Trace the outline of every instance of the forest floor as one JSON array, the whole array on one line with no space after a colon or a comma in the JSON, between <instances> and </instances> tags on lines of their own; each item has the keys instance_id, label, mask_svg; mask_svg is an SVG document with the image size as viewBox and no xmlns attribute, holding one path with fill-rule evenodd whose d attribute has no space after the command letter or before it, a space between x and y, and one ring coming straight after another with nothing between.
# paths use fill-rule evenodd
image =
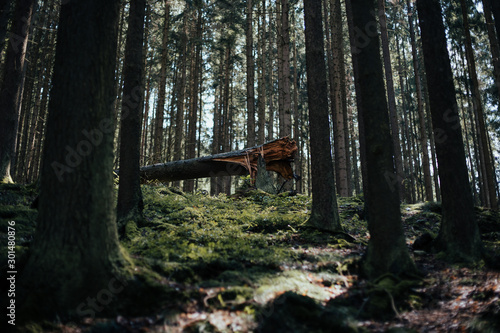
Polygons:
<instances>
[{"instance_id":1,"label":"forest floor","mask_svg":"<svg viewBox=\"0 0 500 333\"><path fill-rule=\"evenodd\" d=\"M305 226L310 210L311 198L300 195L270 195L260 191L247 191L230 197L223 195L211 197L203 193L187 194L163 186L143 185L146 218L138 224L128 223L122 244L128 251L136 266L137 277L157 286L155 294L137 295L133 302L123 301L135 290L127 290L110 304L114 314L104 310L95 317L74 318L73 322L44 322L24 327L24 331L39 332L335 332L500 332L500 221L498 213L477 208L478 223L489 259L469 266L450 264L442 253L434 253L427 248L428 235L435 237L439 229L440 205L433 202L402 206L401 210L409 251L423 276L401 279L388 275L371 282L359 277L358 264L370 237L363 217L363 200L358 197L338 199L344 235L316 231ZM33 188L15 185L1 185L0 190L0 236L2 253L7 253L7 221L16 221L17 255L23 261L33 237L37 210L29 208L37 193ZM3 261L0 269L7 271Z\"/></svg>"}]
</instances>

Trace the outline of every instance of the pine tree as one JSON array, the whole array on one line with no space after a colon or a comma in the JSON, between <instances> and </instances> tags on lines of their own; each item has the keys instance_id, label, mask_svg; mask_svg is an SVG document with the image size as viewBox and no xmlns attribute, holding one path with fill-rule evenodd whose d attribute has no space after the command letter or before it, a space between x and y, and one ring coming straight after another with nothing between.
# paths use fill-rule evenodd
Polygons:
<instances>
[{"instance_id":1,"label":"pine tree","mask_svg":"<svg viewBox=\"0 0 500 333\"><path fill-rule=\"evenodd\" d=\"M418 12L420 24L425 67L429 84L429 95L433 127L436 138L436 152L439 165L439 173L442 195L442 219L440 231L437 240L438 247L446 251L450 260L474 260L480 258L482 246L475 217L473 201L468 179L468 172L465 160L465 153L452 73L447 47L447 43L441 11L440 2L435 0L417 0Z\"/></svg>"},{"instance_id":2,"label":"pine tree","mask_svg":"<svg viewBox=\"0 0 500 333\"><path fill-rule=\"evenodd\" d=\"M383 79L383 71L378 34L371 25L375 22L375 0L360 0L352 3L353 23L358 32L362 34L364 42L357 47L352 49L359 76L355 79L359 80L356 93L360 95L360 102L359 107L364 124L370 124L364 127L367 177L364 181L366 185L365 199L367 203L368 223L370 238L363 264L364 273L370 278L376 278L389 272L396 275L415 272L415 267L409 255L402 226L398 192L388 180L393 179L395 172L393 157L393 146L390 133L388 110Z\"/></svg>"},{"instance_id":3,"label":"pine tree","mask_svg":"<svg viewBox=\"0 0 500 333\"><path fill-rule=\"evenodd\" d=\"M0 183L12 183L11 171L15 160L17 133L19 125L19 118L20 106L19 101L22 95L23 87L25 60L26 50L28 41L29 29L33 10L34 0L17 0L12 20L13 20L10 37L5 58L5 69L0 84L0 120L0 131L2 134L0 137Z\"/></svg>"},{"instance_id":4,"label":"pine tree","mask_svg":"<svg viewBox=\"0 0 500 333\"><path fill-rule=\"evenodd\" d=\"M120 172L117 209L118 225L122 229L129 220L136 221L142 217L143 206L139 172L140 164L140 150L141 124L143 108L143 74L144 68L143 49L145 5L146 0L131 0L129 13L124 65L124 82L121 121L121 137L119 150L120 156Z\"/></svg>"},{"instance_id":5,"label":"pine tree","mask_svg":"<svg viewBox=\"0 0 500 333\"><path fill-rule=\"evenodd\" d=\"M128 266L118 242L113 193L113 142L114 118L116 44L120 1L89 0L85 2L71 1L61 7L57 41L56 55L42 168L38 221L34 242L30 248L30 257L22 274L20 283L26 292L19 299L24 308L18 312L27 320L34 320L33 316L38 314L46 318L64 317L68 315L82 315L85 305L82 301L112 284L120 286L119 279L127 277L124 268ZM88 22L93 22L95 29L89 29Z\"/></svg>"},{"instance_id":6,"label":"pine tree","mask_svg":"<svg viewBox=\"0 0 500 333\"><path fill-rule=\"evenodd\" d=\"M326 65L324 59L324 49L321 7L321 0L304 0L304 10L306 45L307 83L309 114L311 162L312 184L312 209L308 224L319 229L334 231L342 231L339 218L336 198L332 159L331 155L330 132L328 118L327 83L326 78Z\"/></svg>"}]
</instances>

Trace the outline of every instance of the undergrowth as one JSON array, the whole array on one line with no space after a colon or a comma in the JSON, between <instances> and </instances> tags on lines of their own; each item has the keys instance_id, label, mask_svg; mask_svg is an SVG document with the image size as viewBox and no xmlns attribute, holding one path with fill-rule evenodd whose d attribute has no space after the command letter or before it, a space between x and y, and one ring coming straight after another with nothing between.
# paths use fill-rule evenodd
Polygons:
<instances>
[{"instance_id":1,"label":"undergrowth","mask_svg":"<svg viewBox=\"0 0 500 333\"><path fill-rule=\"evenodd\" d=\"M165 326L181 326L190 331L248 331L273 328L283 320L285 330L299 331L302 326L321 331L325 324L347 332L364 331L354 322L384 315L395 317L402 311L422 308L426 300L423 295L411 291L422 286L389 276L370 284L357 279L357 263L363 254L369 239L362 197L338 198L339 212L345 235L318 231L305 226L311 207L311 198L300 194L285 193L274 195L248 188L232 196L221 195L212 197L202 191L190 194L161 185L144 185L142 189L144 200L144 219L128 224L121 243L129 252L139 269L169 288L178 290L184 306L178 313L164 312L150 320L153 327L161 317ZM37 194L34 188L16 185L1 185L0 190L0 235L2 250L5 250L7 221L15 220L19 239L19 253L26 253L33 238L37 212L31 206ZM437 235L441 218L440 205L435 202L401 206L405 232L410 250L426 232L431 239ZM498 213L477 208L478 221L485 246L494 253L500 253L500 238ZM112 320L107 323L90 321L90 327L126 326L133 324L129 321L122 323ZM301 315L292 320L286 319L298 311L308 313L309 319ZM234 327L225 327L222 318L232 317ZM423 251L411 251L416 259L430 255ZM201 317L193 319L193 313L199 313Z\"/></svg>"}]
</instances>

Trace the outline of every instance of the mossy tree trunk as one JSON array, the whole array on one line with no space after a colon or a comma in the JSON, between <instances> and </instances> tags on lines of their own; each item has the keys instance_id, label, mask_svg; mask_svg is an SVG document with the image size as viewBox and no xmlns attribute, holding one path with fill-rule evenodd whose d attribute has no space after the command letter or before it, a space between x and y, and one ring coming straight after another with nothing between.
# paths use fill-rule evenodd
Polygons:
<instances>
[{"instance_id":1,"label":"mossy tree trunk","mask_svg":"<svg viewBox=\"0 0 500 333\"><path fill-rule=\"evenodd\" d=\"M127 262L118 242L113 195L113 144L114 114L113 103L115 99L114 74L116 57L117 28L120 0L67 1L61 8L57 40L56 55L42 168L38 223L29 259L21 277L21 283L26 293L21 297L24 309L19 311L28 321L37 317L51 318L85 314L87 309L93 305L87 300L92 299L98 303L95 311L103 310L123 287L119 279L125 276Z\"/></svg>"},{"instance_id":2,"label":"mossy tree trunk","mask_svg":"<svg viewBox=\"0 0 500 333\"><path fill-rule=\"evenodd\" d=\"M128 22L128 30L125 50L124 71L124 81L121 122L120 159L120 167L121 171L118 195L117 211L118 221L120 227L129 220L137 221L142 215L142 194L140 186L140 152L141 122L143 107L143 79L144 63L142 54L144 33L145 0L131 0Z\"/></svg>"},{"instance_id":3,"label":"mossy tree trunk","mask_svg":"<svg viewBox=\"0 0 500 333\"><path fill-rule=\"evenodd\" d=\"M440 2L435 0L417 0L418 12L421 30L424 61L429 86L433 87L429 92L429 96L433 127L436 139L436 151L438 162L442 196L442 219L440 231L437 240L438 247L446 251L451 259L466 260L476 259L480 257L482 247L479 232L474 214L473 198L468 178L468 172L465 159L465 153L453 79L441 11Z\"/></svg>"},{"instance_id":4,"label":"mossy tree trunk","mask_svg":"<svg viewBox=\"0 0 500 333\"><path fill-rule=\"evenodd\" d=\"M361 0L352 3L352 10L354 27L363 37L363 43L352 49L355 60L354 64L358 65L359 82L356 93L360 95L358 107L362 115L364 125L366 161L367 171L365 200L367 201L368 217L368 227L370 234L370 238L363 264L363 269L368 278L376 278L386 273L391 273L397 275L414 271L415 267L409 255L401 222L398 189L392 185L391 180L396 177L393 156L393 147L390 131L388 111L383 79L383 69L380 54L380 48L375 15L376 11L375 0Z\"/></svg>"},{"instance_id":5,"label":"mossy tree trunk","mask_svg":"<svg viewBox=\"0 0 500 333\"><path fill-rule=\"evenodd\" d=\"M311 216L308 222L311 226L321 229L333 231L342 231L339 218L336 197L333 164L331 152L330 132L328 114L327 86L323 34L321 0L304 0L305 35L306 41L307 84L309 113L311 169L312 177L312 207Z\"/></svg>"}]
</instances>

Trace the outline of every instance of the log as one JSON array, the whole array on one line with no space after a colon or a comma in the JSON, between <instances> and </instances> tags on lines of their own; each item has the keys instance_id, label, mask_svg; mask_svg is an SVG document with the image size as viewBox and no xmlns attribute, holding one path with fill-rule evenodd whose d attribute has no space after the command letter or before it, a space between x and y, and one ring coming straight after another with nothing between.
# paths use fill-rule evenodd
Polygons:
<instances>
[{"instance_id":1,"label":"log","mask_svg":"<svg viewBox=\"0 0 500 333\"><path fill-rule=\"evenodd\" d=\"M207 156L192 159L176 161L145 166L140 169L141 182L157 181L164 182L192 179L236 175L249 175L255 180L257 172L258 157L262 156L266 164L266 170L276 172L284 178L288 180L296 177L290 164L293 162L295 153L298 149L295 141L289 139L289 137L284 137L261 145L241 150Z\"/></svg>"}]
</instances>

